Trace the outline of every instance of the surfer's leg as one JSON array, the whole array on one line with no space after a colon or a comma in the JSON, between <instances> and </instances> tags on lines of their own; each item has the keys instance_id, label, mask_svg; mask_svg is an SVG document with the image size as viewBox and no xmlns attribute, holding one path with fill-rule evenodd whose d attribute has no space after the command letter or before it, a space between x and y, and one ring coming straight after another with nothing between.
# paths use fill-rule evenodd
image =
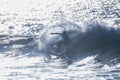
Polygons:
<instances>
[{"instance_id":1,"label":"surfer's leg","mask_svg":"<svg viewBox=\"0 0 120 80\"><path fill-rule=\"evenodd\" d=\"M61 40L59 43L58 41L57 47L59 51L62 44Z\"/></svg>"}]
</instances>

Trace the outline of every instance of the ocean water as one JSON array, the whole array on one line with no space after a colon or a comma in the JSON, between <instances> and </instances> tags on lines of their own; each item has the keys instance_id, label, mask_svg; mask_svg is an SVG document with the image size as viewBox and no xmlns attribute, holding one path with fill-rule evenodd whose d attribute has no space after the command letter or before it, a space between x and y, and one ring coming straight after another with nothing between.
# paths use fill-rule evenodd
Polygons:
<instances>
[{"instance_id":1,"label":"ocean water","mask_svg":"<svg viewBox=\"0 0 120 80\"><path fill-rule=\"evenodd\" d=\"M14 0L0 0L0 80L120 80L120 22L120 0L51 0L53 1L47 0L25 0L27 1L22 0L18 1ZM67 44L61 45L58 51L58 43L64 39L62 35L56 34L50 34L53 33L63 33L65 30L71 41L71 44Z\"/></svg>"}]
</instances>

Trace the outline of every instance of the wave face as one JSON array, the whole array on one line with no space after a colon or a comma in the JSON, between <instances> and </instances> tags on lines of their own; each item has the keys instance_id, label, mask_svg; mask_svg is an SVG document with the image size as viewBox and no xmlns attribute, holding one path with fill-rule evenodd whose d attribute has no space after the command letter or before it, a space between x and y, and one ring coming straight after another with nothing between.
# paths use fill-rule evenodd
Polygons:
<instances>
[{"instance_id":1,"label":"wave face","mask_svg":"<svg viewBox=\"0 0 120 80\"><path fill-rule=\"evenodd\" d=\"M96 50L103 52L104 55L104 52L109 52L109 51L111 52L112 51L119 55L120 45L119 47L120 41L119 43L120 39L120 36L119 38L120 34L119 29L111 28L109 28L105 26L97 24L98 25L91 24L93 25L88 25L88 29L86 29L86 31L78 35L77 36L77 44L75 44L73 50L70 51L70 52L73 51L72 53L76 53L75 52L79 54L81 51L85 52L89 52L98 51ZM69 55L69 51L68 50L68 55ZM81 37L82 35L82 39Z\"/></svg>"},{"instance_id":2,"label":"wave face","mask_svg":"<svg viewBox=\"0 0 120 80\"><path fill-rule=\"evenodd\" d=\"M84 31L82 31L82 26L81 29L79 25L79 28L75 30L70 27L72 26L67 26L72 29L67 31L69 36L70 36L70 38L72 42L72 48L71 45L63 45L63 47L61 47L61 51L62 57L68 57L73 58L77 56L80 56L77 58L87 57L85 56L94 55L99 55L97 59L96 57L96 60L108 62L107 61L117 58L118 60L120 56L119 51L120 53L120 45L119 47L120 41L120 37L119 37L120 35L119 28L107 27L106 25L98 24L100 23L96 23L94 24L90 24L85 26L86 28L86 30ZM74 25L74 27L78 27L78 25ZM64 51L64 52L62 51L63 49ZM64 27L63 25L62 27Z\"/></svg>"}]
</instances>

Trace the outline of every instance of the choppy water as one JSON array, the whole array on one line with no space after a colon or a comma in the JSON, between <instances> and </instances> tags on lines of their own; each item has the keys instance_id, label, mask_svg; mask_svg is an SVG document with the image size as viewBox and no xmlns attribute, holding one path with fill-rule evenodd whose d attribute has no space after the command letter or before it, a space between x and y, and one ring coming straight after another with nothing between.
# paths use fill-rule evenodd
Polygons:
<instances>
[{"instance_id":1,"label":"choppy water","mask_svg":"<svg viewBox=\"0 0 120 80\"><path fill-rule=\"evenodd\" d=\"M65 60L59 59L55 59L51 60L48 62L44 62L42 58L38 57L30 57L30 58L25 56L21 56L19 57L12 57L14 58L8 57L1 57L2 59L0 60L1 64L0 69L1 69L0 76L1 80L22 80L20 79L27 80L89 80L119 80L120 78L120 65L119 63L111 66L107 64L102 64L94 60L95 56L91 56L86 58L82 60L79 60L75 62L70 65L67 64Z\"/></svg>"},{"instance_id":2,"label":"choppy water","mask_svg":"<svg viewBox=\"0 0 120 80\"><path fill-rule=\"evenodd\" d=\"M53 1L45 0L26 0L26 2L23 0L18 1L14 0L0 0L0 80L120 80L120 22L120 1L116 0L112 1L113 0L88 0L90 1L82 0L51 0ZM50 33L63 33L61 32L66 31L72 42L72 44L67 45L63 45L58 52L56 49L56 44L64 38L59 35L53 35Z\"/></svg>"}]
</instances>

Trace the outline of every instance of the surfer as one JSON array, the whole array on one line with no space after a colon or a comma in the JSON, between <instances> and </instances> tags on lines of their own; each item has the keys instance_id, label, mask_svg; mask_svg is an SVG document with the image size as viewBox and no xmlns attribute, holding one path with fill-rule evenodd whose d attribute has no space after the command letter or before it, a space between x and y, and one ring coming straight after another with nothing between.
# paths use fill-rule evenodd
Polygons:
<instances>
[{"instance_id":1,"label":"surfer","mask_svg":"<svg viewBox=\"0 0 120 80\"><path fill-rule=\"evenodd\" d=\"M72 44L72 42L69 37L66 31L63 31L63 33L50 33L53 34L57 34L62 36L62 40L58 42L57 47L59 52L61 46L63 45L67 45Z\"/></svg>"}]
</instances>

